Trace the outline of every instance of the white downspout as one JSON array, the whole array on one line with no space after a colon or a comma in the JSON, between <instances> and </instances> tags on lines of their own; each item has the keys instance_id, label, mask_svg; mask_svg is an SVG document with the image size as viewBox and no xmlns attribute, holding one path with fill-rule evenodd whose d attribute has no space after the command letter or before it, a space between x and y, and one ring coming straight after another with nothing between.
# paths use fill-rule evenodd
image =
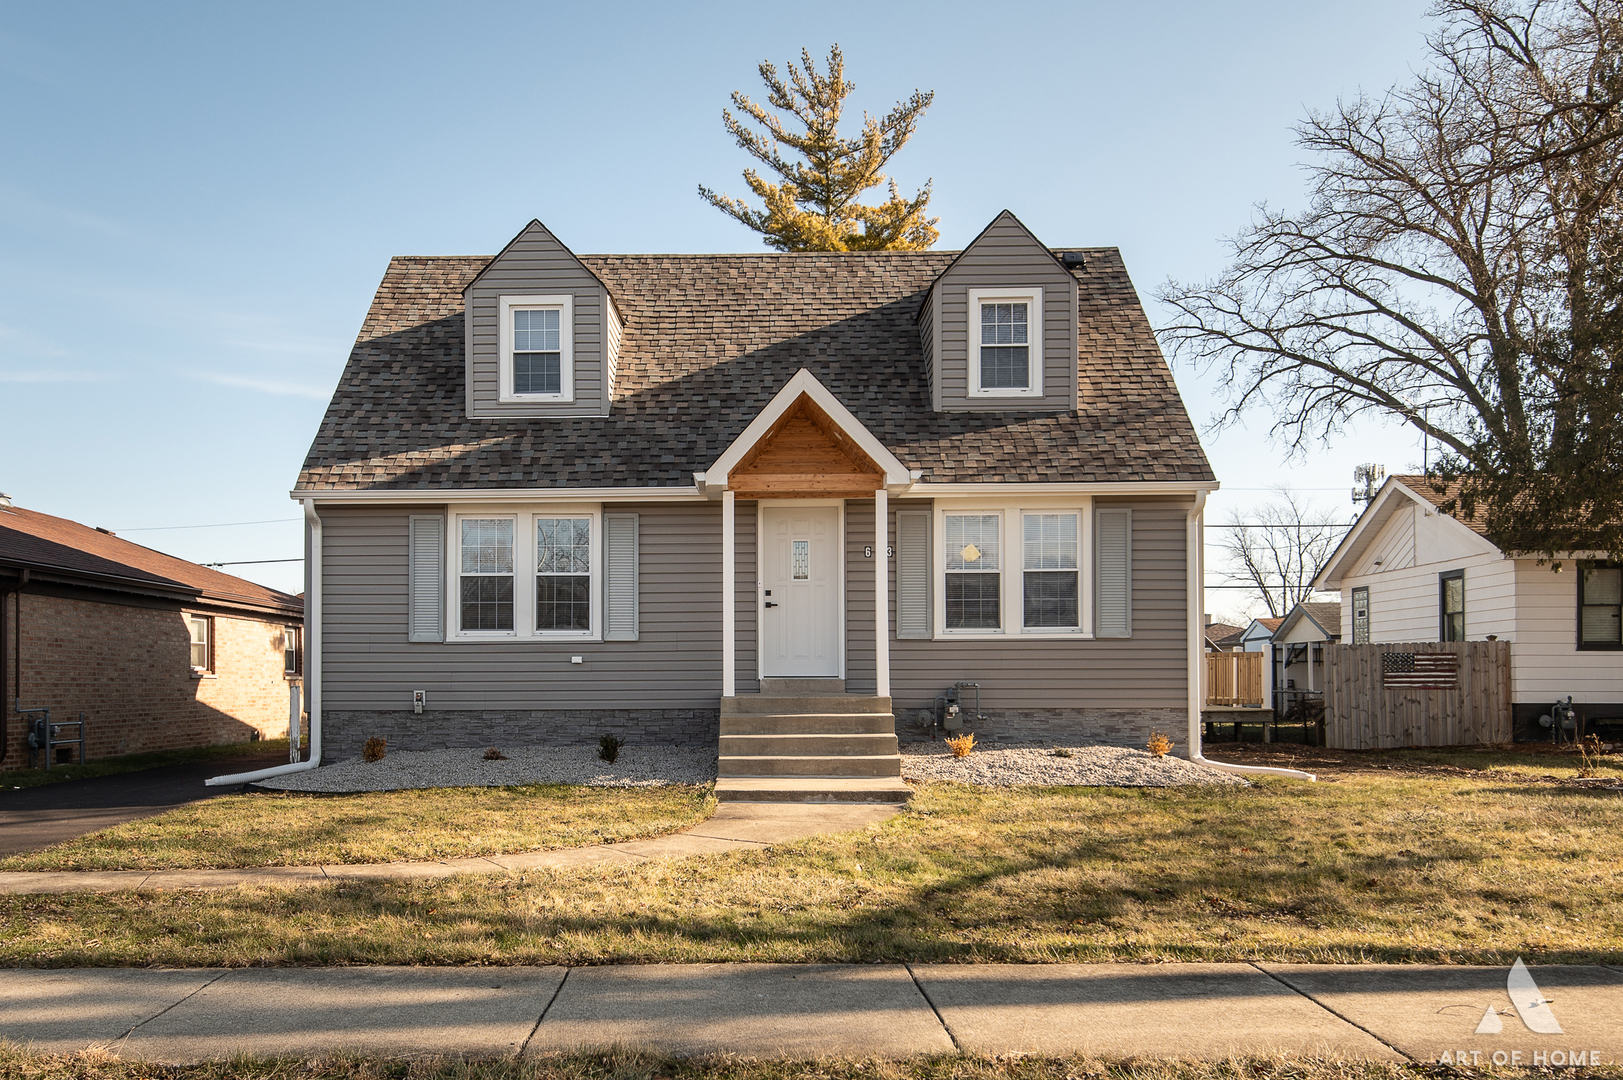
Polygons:
<instances>
[{"instance_id":1,"label":"white downspout","mask_svg":"<svg viewBox=\"0 0 1623 1080\"><path fill-rule=\"evenodd\" d=\"M722 613L723 647L722 698L736 697L736 551L735 492L726 489L722 494Z\"/></svg>"},{"instance_id":2,"label":"white downspout","mask_svg":"<svg viewBox=\"0 0 1623 1080\"><path fill-rule=\"evenodd\" d=\"M1284 768L1241 765L1211 761L1202 754L1201 712L1204 701L1204 680L1205 668L1202 627L1204 558L1202 528L1206 491L1198 491L1187 519L1187 610L1188 632L1186 646L1188 661L1188 756L1190 760L1226 772L1244 775L1273 775L1316 782L1315 774Z\"/></svg>"},{"instance_id":3,"label":"white downspout","mask_svg":"<svg viewBox=\"0 0 1623 1080\"><path fill-rule=\"evenodd\" d=\"M309 770L318 767L322 758L320 695L321 690L322 538L321 522L315 511L313 499L302 500L310 544L309 583L306 595L305 616L305 692L310 724L310 755L307 760L250 772L217 776L205 780L205 786L233 786L296 772Z\"/></svg>"},{"instance_id":4,"label":"white downspout","mask_svg":"<svg viewBox=\"0 0 1623 1080\"><path fill-rule=\"evenodd\" d=\"M890 676L888 591L889 587L888 532L888 492L884 487L875 491L875 604L876 624L875 631L876 695L887 698L891 696Z\"/></svg>"}]
</instances>

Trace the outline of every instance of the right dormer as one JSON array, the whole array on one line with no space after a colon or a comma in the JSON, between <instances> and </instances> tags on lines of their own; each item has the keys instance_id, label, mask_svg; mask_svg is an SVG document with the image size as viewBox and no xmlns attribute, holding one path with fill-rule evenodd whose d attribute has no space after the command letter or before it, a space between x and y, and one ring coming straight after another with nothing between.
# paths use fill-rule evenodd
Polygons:
<instances>
[{"instance_id":1,"label":"right dormer","mask_svg":"<svg viewBox=\"0 0 1623 1080\"><path fill-rule=\"evenodd\" d=\"M1007 209L999 214L931 285L919 315L921 340L928 367L934 411L1074 411L1078 406L1078 280L1070 269Z\"/></svg>"}]
</instances>

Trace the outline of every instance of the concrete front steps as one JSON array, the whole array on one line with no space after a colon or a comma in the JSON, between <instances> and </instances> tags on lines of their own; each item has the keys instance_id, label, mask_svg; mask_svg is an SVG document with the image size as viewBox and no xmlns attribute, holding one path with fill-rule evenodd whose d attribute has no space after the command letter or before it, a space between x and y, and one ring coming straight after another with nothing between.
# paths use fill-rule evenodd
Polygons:
<instances>
[{"instance_id":1,"label":"concrete front steps","mask_svg":"<svg viewBox=\"0 0 1623 1080\"><path fill-rule=\"evenodd\" d=\"M890 697L843 694L843 684L828 685L823 680L765 680L762 693L721 699L717 793L718 801L899 803L907 801L912 791L900 780L900 760Z\"/></svg>"}]
</instances>

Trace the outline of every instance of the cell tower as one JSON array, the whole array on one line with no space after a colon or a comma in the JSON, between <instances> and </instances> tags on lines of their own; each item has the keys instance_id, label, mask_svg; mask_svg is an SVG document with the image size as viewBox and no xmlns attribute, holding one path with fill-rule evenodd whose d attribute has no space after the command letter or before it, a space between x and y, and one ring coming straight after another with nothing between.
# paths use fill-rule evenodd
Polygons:
<instances>
[{"instance_id":1,"label":"cell tower","mask_svg":"<svg viewBox=\"0 0 1623 1080\"><path fill-rule=\"evenodd\" d=\"M1363 486L1352 488L1351 499L1356 504L1367 504L1372 500L1381 481L1386 475L1384 466L1376 464L1363 464L1354 468L1354 482Z\"/></svg>"}]
</instances>

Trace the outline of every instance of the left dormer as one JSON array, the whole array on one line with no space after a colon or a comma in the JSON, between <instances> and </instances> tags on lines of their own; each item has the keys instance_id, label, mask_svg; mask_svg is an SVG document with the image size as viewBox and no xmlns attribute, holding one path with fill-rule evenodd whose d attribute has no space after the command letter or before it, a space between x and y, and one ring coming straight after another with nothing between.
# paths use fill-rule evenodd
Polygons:
<instances>
[{"instance_id":1,"label":"left dormer","mask_svg":"<svg viewBox=\"0 0 1623 1080\"><path fill-rule=\"evenodd\" d=\"M600 416L609 414L622 325L621 313L603 282L538 220L532 220L464 290L467 415L474 418Z\"/></svg>"}]
</instances>

